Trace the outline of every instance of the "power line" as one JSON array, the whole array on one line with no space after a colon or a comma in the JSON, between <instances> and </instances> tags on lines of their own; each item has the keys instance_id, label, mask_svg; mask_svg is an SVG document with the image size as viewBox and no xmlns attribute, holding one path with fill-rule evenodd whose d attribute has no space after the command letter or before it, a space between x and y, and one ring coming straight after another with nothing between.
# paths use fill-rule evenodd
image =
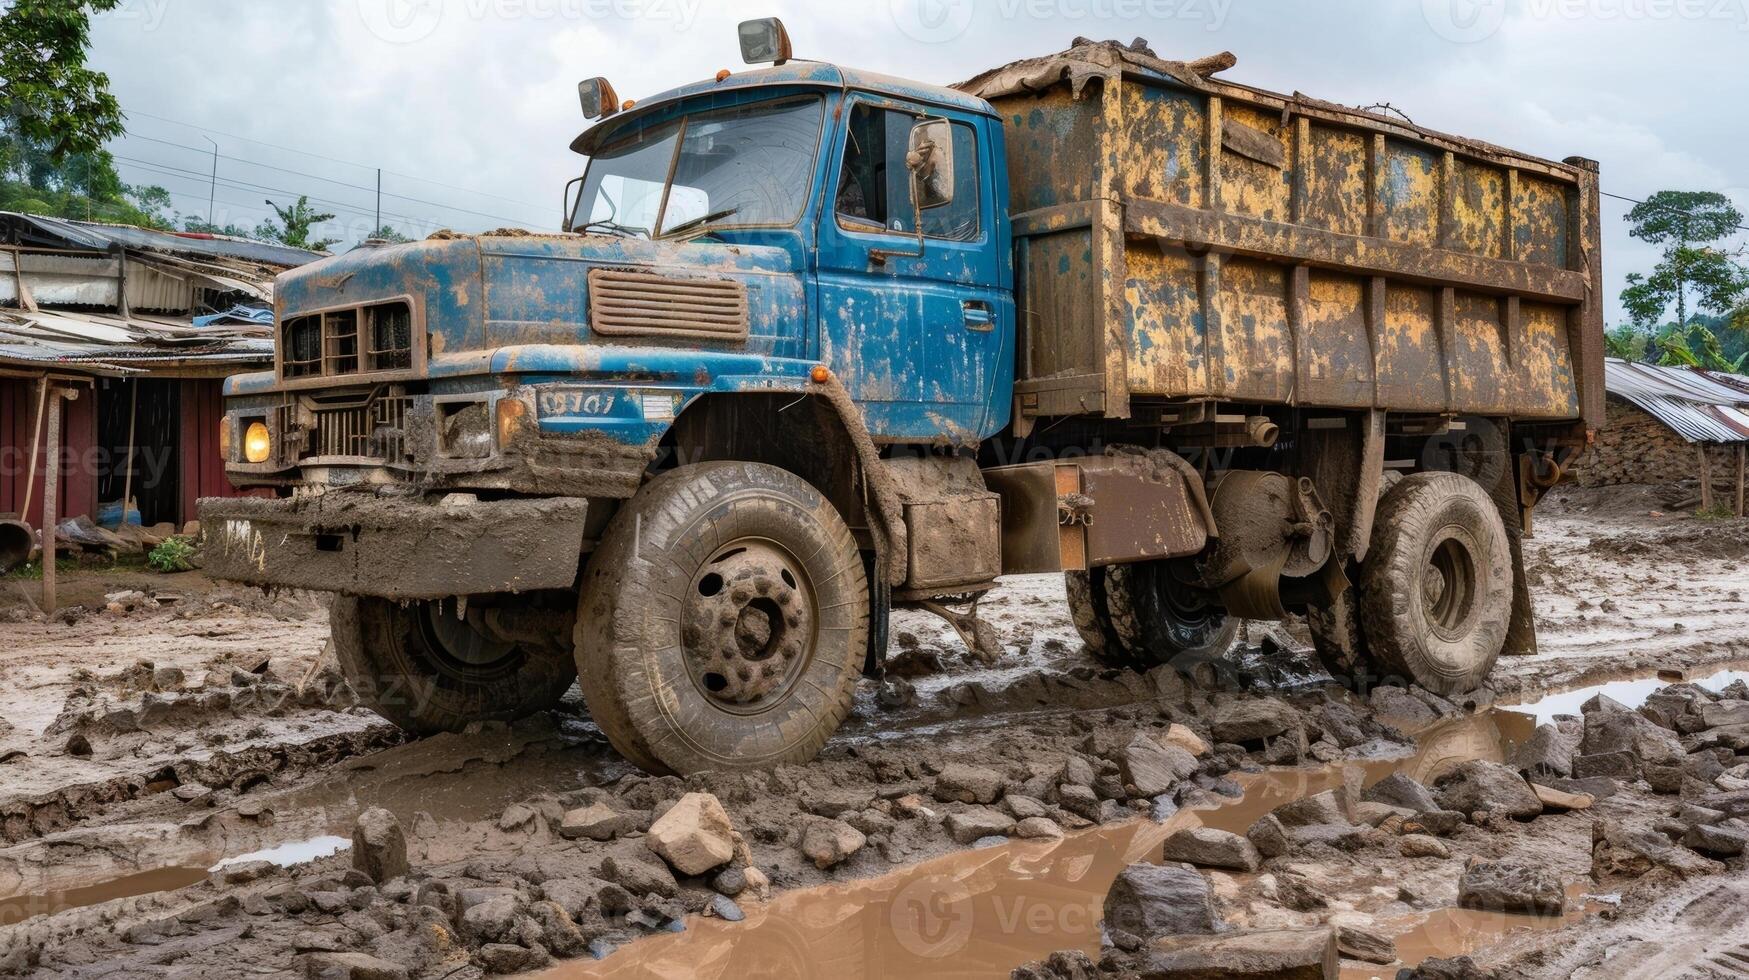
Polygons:
<instances>
[{"instance_id":1,"label":"power line","mask_svg":"<svg viewBox=\"0 0 1749 980\"><path fill-rule=\"evenodd\" d=\"M379 169L375 166L342 159L222 131L163 116L136 110L128 110L128 115L137 115L181 126L201 132L207 132L313 158L372 171ZM538 205L471 188L395 171L384 169L385 173L437 186L530 207L544 208L544 205Z\"/></svg>"},{"instance_id":2,"label":"power line","mask_svg":"<svg viewBox=\"0 0 1749 980\"><path fill-rule=\"evenodd\" d=\"M220 178L215 182L233 189L289 196L306 197L310 202L340 209L361 217L368 217L369 213L362 206L285 189L243 181L232 178ZM211 179L205 174L156 161L140 159L113 153L114 158L164 175L207 182ZM430 220L392 212L383 212L388 216L415 223Z\"/></svg>"}]
</instances>

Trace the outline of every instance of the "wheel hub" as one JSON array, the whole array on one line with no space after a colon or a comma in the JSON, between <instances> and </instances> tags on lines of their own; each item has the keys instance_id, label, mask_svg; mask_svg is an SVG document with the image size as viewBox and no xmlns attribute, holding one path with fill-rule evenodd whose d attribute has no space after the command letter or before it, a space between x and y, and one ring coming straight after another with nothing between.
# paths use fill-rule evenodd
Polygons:
<instances>
[{"instance_id":1,"label":"wheel hub","mask_svg":"<svg viewBox=\"0 0 1749 980\"><path fill-rule=\"evenodd\" d=\"M681 638L694 677L708 696L727 705L746 707L784 691L796 677L810 647L813 624L812 601L803 584L799 566L787 552L767 542L737 542L722 549L699 569L687 598Z\"/></svg>"}]
</instances>

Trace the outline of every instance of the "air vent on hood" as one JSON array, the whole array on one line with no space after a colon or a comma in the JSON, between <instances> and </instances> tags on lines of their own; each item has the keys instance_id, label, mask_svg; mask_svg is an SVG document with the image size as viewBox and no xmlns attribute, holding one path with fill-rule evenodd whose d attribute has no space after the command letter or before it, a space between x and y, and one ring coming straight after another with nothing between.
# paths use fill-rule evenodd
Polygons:
<instances>
[{"instance_id":1,"label":"air vent on hood","mask_svg":"<svg viewBox=\"0 0 1749 980\"><path fill-rule=\"evenodd\" d=\"M744 340L748 334L748 308L745 283L733 280L682 278L657 274L597 268L588 274L590 297L590 326L594 332L605 336L650 335Z\"/></svg>"}]
</instances>

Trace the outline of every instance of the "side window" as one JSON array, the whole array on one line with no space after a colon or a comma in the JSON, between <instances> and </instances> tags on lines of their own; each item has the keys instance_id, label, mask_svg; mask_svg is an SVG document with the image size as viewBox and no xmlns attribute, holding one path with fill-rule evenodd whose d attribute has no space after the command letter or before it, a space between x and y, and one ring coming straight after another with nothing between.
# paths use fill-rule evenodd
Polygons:
<instances>
[{"instance_id":1,"label":"side window","mask_svg":"<svg viewBox=\"0 0 1749 980\"><path fill-rule=\"evenodd\" d=\"M835 194L835 211L840 225L851 230L913 232L914 211L910 194L909 176L904 163L910 131L919 117L910 113L858 104L853 108L847 130L843 167ZM922 225L925 236L962 241L976 239L979 233L979 190L976 136L971 126L956 122L952 126L956 167L955 199L947 205L922 212Z\"/></svg>"}]
</instances>

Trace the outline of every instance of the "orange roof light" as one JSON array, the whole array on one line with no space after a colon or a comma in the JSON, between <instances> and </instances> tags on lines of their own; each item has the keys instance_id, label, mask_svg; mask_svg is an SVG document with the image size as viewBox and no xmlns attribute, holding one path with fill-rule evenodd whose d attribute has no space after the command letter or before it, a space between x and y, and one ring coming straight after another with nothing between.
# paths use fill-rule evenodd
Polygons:
<instances>
[{"instance_id":1,"label":"orange roof light","mask_svg":"<svg viewBox=\"0 0 1749 980\"><path fill-rule=\"evenodd\" d=\"M811 375L811 379L814 383L821 384L827 383L831 378L831 374L828 368L823 365L817 365L812 368Z\"/></svg>"},{"instance_id":2,"label":"orange roof light","mask_svg":"<svg viewBox=\"0 0 1749 980\"><path fill-rule=\"evenodd\" d=\"M716 74L715 78L719 83L731 76L731 71L725 68L719 70Z\"/></svg>"},{"instance_id":3,"label":"orange roof light","mask_svg":"<svg viewBox=\"0 0 1749 980\"><path fill-rule=\"evenodd\" d=\"M635 100L628 99L623 102L622 111L631 110L635 104Z\"/></svg>"}]
</instances>

